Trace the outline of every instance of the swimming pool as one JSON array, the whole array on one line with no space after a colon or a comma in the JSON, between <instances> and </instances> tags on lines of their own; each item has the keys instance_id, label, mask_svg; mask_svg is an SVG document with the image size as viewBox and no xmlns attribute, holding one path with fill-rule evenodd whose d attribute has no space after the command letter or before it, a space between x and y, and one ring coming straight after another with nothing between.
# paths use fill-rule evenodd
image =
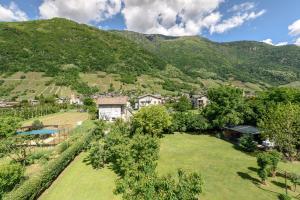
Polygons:
<instances>
[{"instance_id":1,"label":"swimming pool","mask_svg":"<svg viewBox=\"0 0 300 200\"><path fill-rule=\"evenodd\" d=\"M23 132L17 132L18 135L48 135L57 134L58 132L58 130L43 129L41 130L35 130Z\"/></svg>"}]
</instances>

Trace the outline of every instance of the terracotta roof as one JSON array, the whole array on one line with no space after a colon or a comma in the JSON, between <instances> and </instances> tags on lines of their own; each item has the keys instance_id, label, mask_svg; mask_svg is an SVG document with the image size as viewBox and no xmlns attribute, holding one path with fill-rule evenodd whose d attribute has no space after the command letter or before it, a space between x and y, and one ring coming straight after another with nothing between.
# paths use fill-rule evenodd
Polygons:
<instances>
[{"instance_id":1,"label":"terracotta roof","mask_svg":"<svg viewBox=\"0 0 300 200\"><path fill-rule=\"evenodd\" d=\"M99 97L96 101L97 105L126 105L128 101L128 97Z\"/></svg>"}]
</instances>

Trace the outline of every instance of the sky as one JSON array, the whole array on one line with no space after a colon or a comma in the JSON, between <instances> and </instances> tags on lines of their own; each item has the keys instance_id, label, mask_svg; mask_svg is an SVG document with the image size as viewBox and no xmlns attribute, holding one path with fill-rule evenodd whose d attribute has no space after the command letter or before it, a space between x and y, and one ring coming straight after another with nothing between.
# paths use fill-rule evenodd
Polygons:
<instances>
[{"instance_id":1,"label":"sky","mask_svg":"<svg viewBox=\"0 0 300 200\"><path fill-rule=\"evenodd\" d=\"M24 21L42 19L50 19L54 17L61 17L66 18L107 30L113 29L133 31L150 34L161 34L175 36L199 35L214 41L223 42L242 40L251 40L260 41L277 46L289 44L295 44L300 46L300 0L12 0L0 0L0 21Z\"/></svg>"}]
</instances>

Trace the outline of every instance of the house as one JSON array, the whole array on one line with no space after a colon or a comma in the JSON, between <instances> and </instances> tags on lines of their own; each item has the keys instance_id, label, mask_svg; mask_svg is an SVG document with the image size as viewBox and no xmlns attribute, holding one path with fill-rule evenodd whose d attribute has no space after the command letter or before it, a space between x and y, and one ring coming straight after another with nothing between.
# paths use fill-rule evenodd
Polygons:
<instances>
[{"instance_id":1,"label":"house","mask_svg":"<svg viewBox=\"0 0 300 200\"><path fill-rule=\"evenodd\" d=\"M68 99L63 97L59 97L55 99L56 104L63 104L68 102Z\"/></svg>"},{"instance_id":2,"label":"house","mask_svg":"<svg viewBox=\"0 0 300 200\"><path fill-rule=\"evenodd\" d=\"M36 99L31 99L30 101L30 105L35 106L40 104L40 101Z\"/></svg>"},{"instance_id":3,"label":"house","mask_svg":"<svg viewBox=\"0 0 300 200\"><path fill-rule=\"evenodd\" d=\"M193 108L207 107L206 106L208 105L209 101L209 100L206 96L202 95L194 95L191 97Z\"/></svg>"},{"instance_id":4,"label":"house","mask_svg":"<svg viewBox=\"0 0 300 200\"><path fill-rule=\"evenodd\" d=\"M70 98L70 104L75 105L83 105L83 103L79 96L77 96L73 94L72 94Z\"/></svg>"},{"instance_id":5,"label":"house","mask_svg":"<svg viewBox=\"0 0 300 200\"><path fill-rule=\"evenodd\" d=\"M128 108L129 103L128 101L128 97L121 96L119 97L99 97L96 101L96 102L98 109L98 113L99 119L101 119L107 121L114 121L117 119L122 119L127 120L131 115Z\"/></svg>"},{"instance_id":6,"label":"house","mask_svg":"<svg viewBox=\"0 0 300 200\"><path fill-rule=\"evenodd\" d=\"M248 134L252 135L255 141L261 142L260 132L257 127L246 125L240 125L238 126L230 127L226 127L224 133L224 135L227 139L236 140L242 137L243 135Z\"/></svg>"},{"instance_id":7,"label":"house","mask_svg":"<svg viewBox=\"0 0 300 200\"><path fill-rule=\"evenodd\" d=\"M136 109L140 109L147 106L152 105L158 105L163 103L163 98L159 95L152 95L148 94L143 96L138 97L138 100L136 105L135 106Z\"/></svg>"}]
</instances>

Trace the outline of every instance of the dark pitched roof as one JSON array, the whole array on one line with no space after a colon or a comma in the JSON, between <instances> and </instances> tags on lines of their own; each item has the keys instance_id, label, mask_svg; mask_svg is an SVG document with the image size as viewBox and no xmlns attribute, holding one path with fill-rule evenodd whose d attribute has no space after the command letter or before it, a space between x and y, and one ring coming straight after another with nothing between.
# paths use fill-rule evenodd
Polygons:
<instances>
[{"instance_id":1,"label":"dark pitched roof","mask_svg":"<svg viewBox=\"0 0 300 200\"><path fill-rule=\"evenodd\" d=\"M260 131L258 130L259 129L253 126L243 125L239 125L241 126L229 127L225 128L228 130L229 130L245 134L251 134L255 135L260 134Z\"/></svg>"}]
</instances>

